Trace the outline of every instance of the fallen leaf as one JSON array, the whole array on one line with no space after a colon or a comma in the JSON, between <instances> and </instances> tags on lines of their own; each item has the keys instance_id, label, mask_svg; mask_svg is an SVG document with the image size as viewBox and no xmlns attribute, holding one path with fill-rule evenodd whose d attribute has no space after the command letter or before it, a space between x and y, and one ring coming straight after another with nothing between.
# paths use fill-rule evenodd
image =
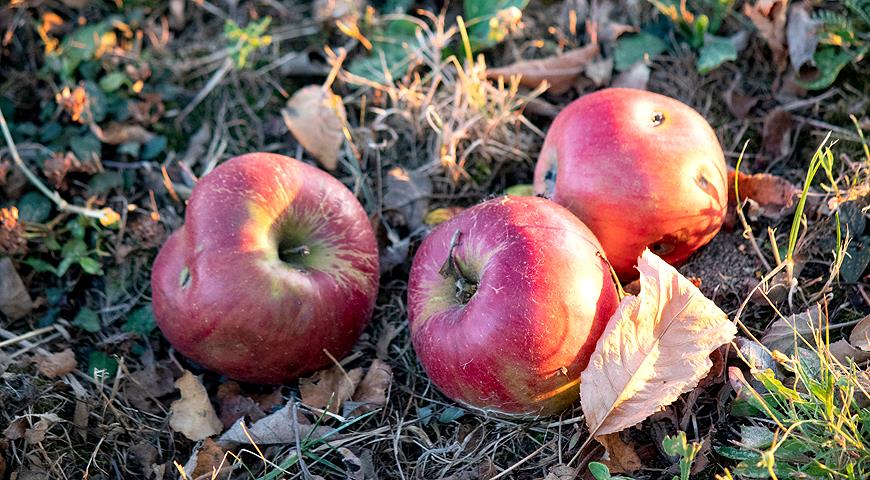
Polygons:
<instances>
[{"instance_id":1,"label":"fallen leaf","mask_svg":"<svg viewBox=\"0 0 870 480\"><path fill-rule=\"evenodd\" d=\"M792 68L796 71L800 71L805 65L814 66L815 64L813 57L819 41L817 32L820 22L812 17L812 7L805 2L794 3L789 7L786 34L790 61Z\"/></svg>"},{"instance_id":2,"label":"fallen leaf","mask_svg":"<svg viewBox=\"0 0 870 480\"><path fill-rule=\"evenodd\" d=\"M39 443L44 440L48 429L55 424L63 421L58 415L51 413L45 414L31 414L19 417L13 420L4 431L5 438L9 440L15 440L23 438L30 443ZM36 423L32 423L35 419Z\"/></svg>"},{"instance_id":3,"label":"fallen leaf","mask_svg":"<svg viewBox=\"0 0 870 480\"><path fill-rule=\"evenodd\" d=\"M434 226L439 224L445 222L464 210L462 207L445 207L443 208L438 208L427 213L424 219L424 223L430 226Z\"/></svg>"},{"instance_id":4,"label":"fallen leaf","mask_svg":"<svg viewBox=\"0 0 870 480\"><path fill-rule=\"evenodd\" d=\"M206 438L200 447L195 450L191 457L184 467L185 472L191 480L204 479L216 480L224 478L228 475L231 468L231 462L227 461L227 450L216 442L210 438Z\"/></svg>"},{"instance_id":5,"label":"fallen leaf","mask_svg":"<svg viewBox=\"0 0 870 480\"><path fill-rule=\"evenodd\" d=\"M346 112L341 97L332 93L329 89L316 85L310 85L299 90L291 97L286 106L281 112L286 125L297 141L319 161L326 169L333 170L337 167L339 154L345 137L343 131L346 120Z\"/></svg>"},{"instance_id":6,"label":"fallen leaf","mask_svg":"<svg viewBox=\"0 0 870 480\"><path fill-rule=\"evenodd\" d=\"M758 215L762 215L769 218L778 219L787 214L795 204L795 198L802 192L799 188L781 177L765 173L757 174L745 174L741 172L737 177L738 191L742 203L751 198L755 203L755 211L748 212L751 219ZM729 211L735 211L736 205L736 196L733 188L735 171L729 168L728 176L729 194Z\"/></svg>"},{"instance_id":7,"label":"fallen leaf","mask_svg":"<svg viewBox=\"0 0 870 480\"><path fill-rule=\"evenodd\" d=\"M447 476L441 477L441 480L486 480L491 478L498 473L493 463L491 458L484 458L483 460L470 467L468 467L456 473Z\"/></svg>"},{"instance_id":8,"label":"fallen leaf","mask_svg":"<svg viewBox=\"0 0 870 480\"><path fill-rule=\"evenodd\" d=\"M741 119L746 117L754 106L761 100L757 97L743 94L738 91L738 87L742 76L737 75L729 87L722 95L724 101L729 110L736 118Z\"/></svg>"},{"instance_id":9,"label":"fallen leaf","mask_svg":"<svg viewBox=\"0 0 870 480\"><path fill-rule=\"evenodd\" d=\"M401 330L393 324L388 322L385 326L380 336L377 341L376 348L376 354L377 358L383 360L389 358L389 346Z\"/></svg>"},{"instance_id":10,"label":"fallen leaf","mask_svg":"<svg viewBox=\"0 0 870 480\"><path fill-rule=\"evenodd\" d=\"M779 72L784 70L787 62L786 37L785 31L788 0L759 0L751 5L747 2L744 6L743 12L752 22L758 30L761 36L765 40L772 52L774 60Z\"/></svg>"},{"instance_id":11,"label":"fallen leaf","mask_svg":"<svg viewBox=\"0 0 870 480\"><path fill-rule=\"evenodd\" d=\"M864 362L870 359L870 352L866 352L856 348L850 344L847 340L841 339L829 345L829 351L834 358L844 365L848 365L850 359L859 364Z\"/></svg>"},{"instance_id":12,"label":"fallen leaf","mask_svg":"<svg viewBox=\"0 0 870 480\"><path fill-rule=\"evenodd\" d=\"M383 197L383 209L397 211L402 217L402 223L407 226L409 230L413 231L423 225L423 220L427 211L429 198L432 194L433 186L431 181L426 173L408 170L402 167L398 166L388 170L385 182L385 188L386 192Z\"/></svg>"},{"instance_id":13,"label":"fallen leaf","mask_svg":"<svg viewBox=\"0 0 870 480\"><path fill-rule=\"evenodd\" d=\"M661 407L672 403L681 394L694 388L713 366L709 354L720 346L731 341L736 333L736 328L719 308L673 268L646 249L638 262L641 287L639 295L625 297L608 323L585 370L581 374L581 404L590 431L595 437L620 431L642 421Z\"/></svg>"},{"instance_id":14,"label":"fallen leaf","mask_svg":"<svg viewBox=\"0 0 870 480\"><path fill-rule=\"evenodd\" d=\"M561 465L557 465L549 467L547 475L543 480L573 480L577 478L578 473L576 469L569 466L559 464Z\"/></svg>"},{"instance_id":15,"label":"fallen leaf","mask_svg":"<svg viewBox=\"0 0 870 480\"><path fill-rule=\"evenodd\" d=\"M529 99L523 108L522 114L535 115L548 118L555 118L561 110L560 108L538 97L536 98Z\"/></svg>"},{"instance_id":16,"label":"fallen leaf","mask_svg":"<svg viewBox=\"0 0 870 480\"><path fill-rule=\"evenodd\" d=\"M613 10L615 5L610 2L594 2L590 5L589 12L589 21L591 21L591 25L587 23L587 30L594 30L597 36L598 42L605 44L612 44L623 34L637 31L636 27L629 25L615 22L610 19L610 15Z\"/></svg>"},{"instance_id":17,"label":"fallen leaf","mask_svg":"<svg viewBox=\"0 0 870 480\"><path fill-rule=\"evenodd\" d=\"M319 371L310 377L301 379L299 383L299 390L304 403L314 408L325 409L333 413L339 412L343 403L351 398L362 377L362 368L356 368L347 372L337 365L331 368Z\"/></svg>"},{"instance_id":18,"label":"fallen leaf","mask_svg":"<svg viewBox=\"0 0 870 480\"><path fill-rule=\"evenodd\" d=\"M99 172L101 168L100 164L95 161L87 161L83 162L78 159L74 153L70 152L57 152L47 158L43 164L42 170L46 177L56 187L60 189L65 189L68 183L66 177L71 173L79 173L95 174Z\"/></svg>"},{"instance_id":19,"label":"fallen leaf","mask_svg":"<svg viewBox=\"0 0 870 480\"><path fill-rule=\"evenodd\" d=\"M762 153L774 158L788 154L791 149L791 136L794 125L791 114L787 111L777 108L767 113L764 117L762 135Z\"/></svg>"},{"instance_id":20,"label":"fallen leaf","mask_svg":"<svg viewBox=\"0 0 870 480\"><path fill-rule=\"evenodd\" d=\"M341 446L337 451L341 455L343 463L345 467L345 475L348 480L369 480L378 478L372 460L372 454L370 450L363 450L361 454L357 455L351 450Z\"/></svg>"},{"instance_id":21,"label":"fallen leaf","mask_svg":"<svg viewBox=\"0 0 870 480\"><path fill-rule=\"evenodd\" d=\"M242 394L241 388L237 382L229 381L218 387L217 396L219 408L219 416L225 428L229 428L240 419L246 417L252 421L256 421L265 417L265 414L260 408L256 401L250 397Z\"/></svg>"},{"instance_id":22,"label":"fallen leaf","mask_svg":"<svg viewBox=\"0 0 870 480\"><path fill-rule=\"evenodd\" d=\"M584 74L598 87L606 85L610 82L613 71L613 61L612 57L604 59L598 59L588 63L584 69Z\"/></svg>"},{"instance_id":23,"label":"fallen leaf","mask_svg":"<svg viewBox=\"0 0 870 480\"><path fill-rule=\"evenodd\" d=\"M91 125L91 130L100 141L107 144L116 145L124 143L133 143L142 144L146 143L154 138L154 134L138 125L130 124L124 124L116 122L111 122L108 127L104 129L94 124Z\"/></svg>"},{"instance_id":24,"label":"fallen leaf","mask_svg":"<svg viewBox=\"0 0 870 480\"><path fill-rule=\"evenodd\" d=\"M55 378L69 373L76 369L77 364L74 352L68 348L60 352L46 355L40 355L36 357L36 362L39 372L50 378Z\"/></svg>"},{"instance_id":25,"label":"fallen leaf","mask_svg":"<svg viewBox=\"0 0 870 480\"><path fill-rule=\"evenodd\" d=\"M705 388L718 383L722 383L724 380L724 374L726 362L723 350L728 347L721 347L718 349L713 351L710 356L712 366L707 374L699 383L698 388Z\"/></svg>"},{"instance_id":26,"label":"fallen leaf","mask_svg":"<svg viewBox=\"0 0 870 480\"><path fill-rule=\"evenodd\" d=\"M24 228L23 224L19 220L19 212L16 206L12 206L7 208L0 208L0 253L10 256L24 256L28 251Z\"/></svg>"},{"instance_id":27,"label":"fallen leaf","mask_svg":"<svg viewBox=\"0 0 870 480\"><path fill-rule=\"evenodd\" d=\"M813 332L821 331L824 327L822 315L819 305L814 305L809 310L783 318L779 318L770 325L759 341L771 351L777 350L788 355L793 355L795 346L805 346L797 335L802 337L812 344Z\"/></svg>"},{"instance_id":28,"label":"fallen leaf","mask_svg":"<svg viewBox=\"0 0 870 480\"><path fill-rule=\"evenodd\" d=\"M584 70L585 66L599 54L599 47L597 42L584 47L568 51L561 54L541 59L531 60L523 60L500 68L488 69L486 75L488 79L509 78L513 76L521 76L520 84L529 88L535 88L545 81L550 85L549 92L556 94L563 93L570 89Z\"/></svg>"},{"instance_id":29,"label":"fallen leaf","mask_svg":"<svg viewBox=\"0 0 870 480\"><path fill-rule=\"evenodd\" d=\"M29 294L9 257L0 258L0 311L11 320L16 320L24 317L30 313L35 306Z\"/></svg>"},{"instance_id":30,"label":"fallen leaf","mask_svg":"<svg viewBox=\"0 0 870 480\"><path fill-rule=\"evenodd\" d=\"M190 440L199 441L221 432L222 424L209 400L207 392L200 380L189 371L185 370L183 375L174 383L181 393L181 398L173 402L170 407L170 426L173 430L183 434Z\"/></svg>"},{"instance_id":31,"label":"fallen leaf","mask_svg":"<svg viewBox=\"0 0 870 480\"><path fill-rule=\"evenodd\" d=\"M605 455L602 461L609 469L611 473L622 473L635 471L640 469L642 465L641 461L634 447L622 439L619 433L613 433L605 435L597 436L595 439L605 447Z\"/></svg>"},{"instance_id":32,"label":"fallen leaf","mask_svg":"<svg viewBox=\"0 0 870 480\"><path fill-rule=\"evenodd\" d=\"M125 378L123 395L136 408L147 411L155 411L155 400L174 391L175 387L171 368L164 361L154 365L153 361L144 368L131 373Z\"/></svg>"},{"instance_id":33,"label":"fallen leaf","mask_svg":"<svg viewBox=\"0 0 870 480\"><path fill-rule=\"evenodd\" d=\"M17 440L23 437L29 425L28 418L26 417L18 417L9 423L9 424L4 431L4 437L9 440Z\"/></svg>"},{"instance_id":34,"label":"fallen leaf","mask_svg":"<svg viewBox=\"0 0 870 480\"><path fill-rule=\"evenodd\" d=\"M611 87L618 88L630 88L642 90L646 90L651 72L650 68L644 62L637 62L627 70L621 73L615 78L611 84Z\"/></svg>"},{"instance_id":35,"label":"fallen leaf","mask_svg":"<svg viewBox=\"0 0 870 480\"><path fill-rule=\"evenodd\" d=\"M358 405L350 412L357 414L373 410L383 406L386 402L386 391L389 387L392 379L392 369L387 363L379 359L374 359L365 376L356 389L352 397L353 402Z\"/></svg>"},{"instance_id":36,"label":"fallen leaf","mask_svg":"<svg viewBox=\"0 0 870 480\"><path fill-rule=\"evenodd\" d=\"M854 326L849 338L849 343L856 348L870 353L870 315L863 318Z\"/></svg>"},{"instance_id":37,"label":"fallen leaf","mask_svg":"<svg viewBox=\"0 0 870 480\"><path fill-rule=\"evenodd\" d=\"M152 468L152 465L156 463L158 458L158 451L151 443L141 442L130 446L127 450L128 457L132 459L134 464L138 464L140 471L144 478L148 478Z\"/></svg>"},{"instance_id":38,"label":"fallen leaf","mask_svg":"<svg viewBox=\"0 0 870 480\"><path fill-rule=\"evenodd\" d=\"M279 410L255 422L251 426L243 428L241 421L236 423L219 438L219 442L231 442L243 444L250 444L252 440L256 444L260 445L279 444L296 444L296 433L294 429L294 422L296 422L299 438L312 440L326 438L337 438L335 429L322 426L313 426L309 424L300 422L298 415L294 421L292 402Z\"/></svg>"}]
</instances>

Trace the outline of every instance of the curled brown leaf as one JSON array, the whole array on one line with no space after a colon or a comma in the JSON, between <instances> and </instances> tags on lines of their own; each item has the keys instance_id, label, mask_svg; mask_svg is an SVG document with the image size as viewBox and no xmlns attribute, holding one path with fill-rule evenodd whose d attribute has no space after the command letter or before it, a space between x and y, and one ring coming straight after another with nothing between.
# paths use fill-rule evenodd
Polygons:
<instances>
[{"instance_id":1,"label":"curled brown leaf","mask_svg":"<svg viewBox=\"0 0 870 480\"><path fill-rule=\"evenodd\" d=\"M520 84L529 88L535 88L545 81L550 85L550 93L563 93L572 87L583 72L587 64L596 58L599 52L599 47L596 42L561 54L541 59L531 60L523 60L503 67L488 69L486 74L488 79L497 79L501 77L507 79L513 76L520 76Z\"/></svg>"}]
</instances>

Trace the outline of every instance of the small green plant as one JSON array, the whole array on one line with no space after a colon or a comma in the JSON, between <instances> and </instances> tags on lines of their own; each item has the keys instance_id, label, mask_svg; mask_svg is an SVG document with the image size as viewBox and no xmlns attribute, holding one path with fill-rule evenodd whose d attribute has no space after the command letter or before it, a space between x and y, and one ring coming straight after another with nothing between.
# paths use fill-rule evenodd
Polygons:
<instances>
[{"instance_id":1,"label":"small green plant","mask_svg":"<svg viewBox=\"0 0 870 480\"><path fill-rule=\"evenodd\" d=\"M777 351L771 354L787 373L783 376L770 369L751 371L760 388L741 381L736 399L732 404L732 415L750 419L751 423L740 427L740 439L732 445L715 447L716 453L739 462L733 469L735 476L747 478L829 478L856 480L868 478L870 471L870 411L867 407L869 396L866 386L865 373L853 361L841 362L832 355L826 320L809 336L795 331L795 349L788 354Z\"/></svg>"},{"instance_id":2,"label":"small green plant","mask_svg":"<svg viewBox=\"0 0 870 480\"><path fill-rule=\"evenodd\" d=\"M685 432L681 431L675 436L666 436L662 442L662 446L665 453L674 457L679 457L680 477L673 476L673 480L689 480L692 464L695 458L702 448L702 444L695 442L688 443Z\"/></svg>"},{"instance_id":3,"label":"small green plant","mask_svg":"<svg viewBox=\"0 0 870 480\"><path fill-rule=\"evenodd\" d=\"M633 480L632 478L618 475L616 476L612 476L607 466L599 462L590 462L588 466L590 472L596 480Z\"/></svg>"},{"instance_id":4,"label":"small green plant","mask_svg":"<svg viewBox=\"0 0 870 480\"><path fill-rule=\"evenodd\" d=\"M737 50L728 38L716 36L724 20L733 12L734 0L702 0L693 5L693 11L688 8L685 0L648 0L662 15L668 19L676 32L698 55L696 67L700 73L708 73L727 61L737 60ZM654 35L644 32L634 35L627 35L619 39L614 55L616 70L625 70L645 55L654 56L664 51L667 47L665 43ZM631 59L620 61L621 57Z\"/></svg>"},{"instance_id":5,"label":"small green plant","mask_svg":"<svg viewBox=\"0 0 870 480\"><path fill-rule=\"evenodd\" d=\"M242 69L246 66L249 55L256 50L260 48L271 44L272 37L266 34L272 18L268 16L257 22L251 22L243 28L238 25L234 20L227 20L224 26L224 34L226 38L231 44L230 51L230 55L237 69Z\"/></svg>"},{"instance_id":6,"label":"small green plant","mask_svg":"<svg viewBox=\"0 0 870 480\"><path fill-rule=\"evenodd\" d=\"M73 265L78 265L85 274L99 276L103 275L100 258L111 255L102 248L108 234L104 229L98 226L96 220L81 216L69 220L63 229L49 233L43 241L46 247L58 261L56 264L38 257L28 257L24 262L39 272L50 272L59 277L63 277ZM89 228L92 235L86 235Z\"/></svg>"},{"instance_id":7,"label":"small green plant","mask_svg":"<svg viewBox=\"0 0 870 480\"><path fill-rule=\"evenodd\" d=\"M870 0L846 0L837 7L817 10L814 14L814 18L819 26L817 33L820 45L813 57L818 75L811 79L798 82L805 88L814 90L827 88L834 82L845 66L852 62L860 62L870 49Z\"/></svg>"}]
</instances>

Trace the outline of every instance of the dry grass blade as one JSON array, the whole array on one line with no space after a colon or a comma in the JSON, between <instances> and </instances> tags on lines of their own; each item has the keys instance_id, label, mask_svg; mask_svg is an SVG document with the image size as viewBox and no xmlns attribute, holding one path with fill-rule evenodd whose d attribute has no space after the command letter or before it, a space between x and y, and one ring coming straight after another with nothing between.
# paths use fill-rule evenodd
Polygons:
<instances>
[{"instance_id":1,"label":"dry grass blade","mask_svg":"<svg viewBox=\"0 0 870 480\"><path fill-rule=\"evenodd\" d=\"M535 88L546 81L550 86L549 91L556 94L566 92L583 72L586 65L594 59L599 53L599 47L597 42L584 47L568 51L559 55L537 60L525 60L503 67L488 70L486 76L490 79L497 79L503 77L520 76L520 84L529 88Z\"/></svg>"},{"instance_id":2,"label":"dry grass blade","mask_svg":"<svg viewBox=\"0 0 870 480\"><path fill-rule=\"evenodd\" d=\"M736 328L719 308L671 266L647 250L639 260L641 290L639 295L624 298L599 340L588 367L581 375L581 403L592 437L614 433L639 423L664 405L670 404L681 394L695 387L712 366L709 354L720 346L731 341L736 333Z\"/></svg>"}]
</instances>

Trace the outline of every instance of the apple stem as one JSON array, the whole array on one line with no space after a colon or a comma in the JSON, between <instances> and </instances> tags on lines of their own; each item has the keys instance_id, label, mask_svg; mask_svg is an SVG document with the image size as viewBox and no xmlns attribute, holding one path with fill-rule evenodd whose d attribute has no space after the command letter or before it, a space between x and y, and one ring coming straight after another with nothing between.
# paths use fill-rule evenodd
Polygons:
<instances>
[{"instance_id":1,"label":"apple stem","mask_svg":"<svg viewBox=\"0 0 870 480\"><path fill-rule=\"evenodd\" d=\"M462 304L466 304L476 292L477 288L477 283L475 282L461 270L455 256L455 249L458 244L461 235L461 231L457 229L452 236L447 258L438 272L445 278L451 277L455 278L456 292L456 298Z\"/></svg>"},{"instance_id":2,"label":"apple stem","mask_svg":"<svg viewBox=\"0 0 870 480\"><path fill-rule=\"evenodd\" d=\"M282 254L284 258L289 258L296 255L307 256L311 254L309 247L306 245L301 245L299 246L282 250Z\"/></svg>"}]
</instances>

